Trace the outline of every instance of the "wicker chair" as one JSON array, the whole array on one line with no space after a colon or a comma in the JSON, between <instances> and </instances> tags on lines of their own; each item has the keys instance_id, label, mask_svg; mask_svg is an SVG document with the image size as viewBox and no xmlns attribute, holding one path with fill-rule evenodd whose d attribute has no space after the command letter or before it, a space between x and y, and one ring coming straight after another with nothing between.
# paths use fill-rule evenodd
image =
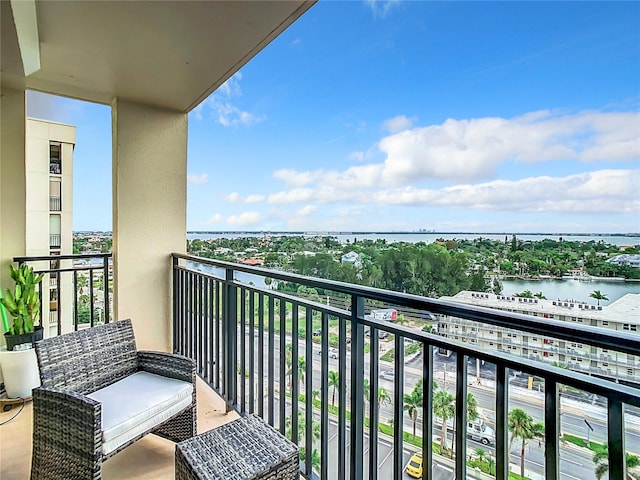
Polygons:
<instances>
[{"instance_id":1,"label":"wicker chair","mask_svg":"<svg viewBox=\"0 0 640 480\"><path fill-rule=\"evenodd\" d=\"M33 390L33 449L31 479L65 480L80 479L101 479L102 462L150 432L176 442L186 440L196 434L195 362L184 357L166 353L137 351L131 321L124 320L42 340L35 345L42 386ZM170 410L154 417L156 423L147 431L140 431L142 423L137 424L138 430L131 430L113 440L107 449L103 440L103 403L92 398L107 387L113 388L141 377L146 377L181 385L183 399L172 408L183 408L171 416ZM139 388L140 393L149 393L147 388ZM192 386L190 397L188 387L184 382ZM127 395L136 395L136 388ZM135 399L126 403L135 405Z\"/></svg>"}]
</instances>

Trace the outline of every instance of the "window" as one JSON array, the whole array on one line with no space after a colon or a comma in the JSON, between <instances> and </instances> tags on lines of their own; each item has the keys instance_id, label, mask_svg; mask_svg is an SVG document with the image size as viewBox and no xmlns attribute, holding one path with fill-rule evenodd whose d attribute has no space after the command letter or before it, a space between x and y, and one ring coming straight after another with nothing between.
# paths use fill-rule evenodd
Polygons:
<instances>
[{"instance_id":1,"label":"window","mask_svg":"<svg viewBox=\"0 0 640 480\"><path fill-rule=\"evenodd\" d=\"M49 211L61 211L61 183L59 179L50 180L49 198L50 196Z\"/></svg>"},{"instance_id":2,"label":"window","mask_svg":"<svg viewBox=\"0 0 640 480\"><path fill-rule=\"evenodd\" d=\"M609 324L609 322L607 321L602 321L602 326L608 326Z\"/></svg>"},{"instance_id":3,"label":"window","mask_svg":"<svg viewBox=\"0 0 640 480\"><path fill-rule=\"evenodd\" d=\"M50 174L55 174L59 175L62 174L61 161L61 144L58 142L50 142Z\"/></svg>"},{"instance_id":4,"label":"window","mask_svg":"<svg viewBox=\"0 0 640 480\"><path fill-rule=\"evenodd\" d=\"M634 370L631 368L630 367L627 371L627 373L629 376L633 376L634 374Z\"/></svg>"}]
</instances>

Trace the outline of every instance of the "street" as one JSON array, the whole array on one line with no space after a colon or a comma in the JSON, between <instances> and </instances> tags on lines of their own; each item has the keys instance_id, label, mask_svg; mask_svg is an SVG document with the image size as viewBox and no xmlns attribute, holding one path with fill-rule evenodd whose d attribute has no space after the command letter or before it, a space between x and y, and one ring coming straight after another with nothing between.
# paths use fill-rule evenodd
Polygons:
<instances>
[{"instance_id":1,"label":"street","mask_svg":"<svg viewBox=\"0 0 640 480\"><path fill-rule=\"evenodd\" d=\"M562 398L561 431L586 438L586 419L594 430L589 432L591 441L606 442L606 415L599 406L573 401L567 401ZM560 462L561 478L569 480L591 480L595 478L591 452L560 444ZM494 370L491 365L483 365L481 369L482 386L470 381L467 389L477 399L479 410L488 426L494 427L495 390L493 386ZM543 394L512 386L510 390L509 409L522 408L536 421L543 421ZM455 393L455 360L435 354L434 359L434 377L438 382L439 387ZM535 440L530 440L525 447L525 469L535 475L544 475L544 447ZM378 464L379 478L392 478L393 459L392 440L380 434L378 445ZM422 361L419 356L404 365L404 394L409 392L422 376ZM318 344L313 344L313 356L312 388L319 391L321 387L321 358ZM628 424L626 443L627 450L639 452L640 434L637 423ZM438 456L434 456L434 478L450 479L455 477L451 466L441 463ZM337 420L330 415L329 447L330 457L337 460ZM276 334L273 350L276 398L279 387L277 380L280 366L279 339ZM467 455L473 454L480 447L489 455L496 456L493 447L467 439ZM380 410L380 423L384 423L393 418L393 405L382 404ZM511 463L520 466L520 444L518 439L513 443L510 459ZM394 384L392 380L379 378L380 385L393 397ZM407 464L412 453L417 448L405 443L403 454L403 466ZM413 422L406 413L403 417L404 431L413 432ZM329 478L337 478L337 461L331 460L329 464ZM339 371L338 359L329 357L328 370ZM350 368L347 367L347 389L345 401L350 403ZM364 469L368 472L368 438L365 438ZM393 370L393 365L380 361L379 372ZM422 415L418 415L416 434L422 437ZM303 356L305 351L305 339L299 341L298 354ZM434 422L434 437L441 435L439 422ZM370 367L367 354L365 356L365 377ZM475 373L475 363L469 366L469 373ZM330 387L328 393L330 404L334 389ZM265 335L265 352L268 352L268 343ZM300 394L304 393L304 385L301 381ZM336 391L336 405L341 401ZM276 403L276 417L279 410ZM470 479L473 472L467 472ZM265 377L265 387L269 381ZM347 447L347 466L349 452ZM367 403L364 408L368 411Z\"/></svg>"}]
</instances>

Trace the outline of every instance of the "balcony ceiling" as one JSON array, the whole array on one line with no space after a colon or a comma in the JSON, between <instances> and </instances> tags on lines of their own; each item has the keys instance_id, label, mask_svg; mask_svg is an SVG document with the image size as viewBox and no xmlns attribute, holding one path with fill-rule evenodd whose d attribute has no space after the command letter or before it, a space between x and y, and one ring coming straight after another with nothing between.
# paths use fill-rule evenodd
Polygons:
<instances>
[{"instance_id":1,"label":"balcony ceiling","mask_svg":"<svg viewBox=\"0 0 640 480\"><path fill-rule=\"evenodd\" d=\"M184 112L190 111L230 77L314 4L316 0L256 1L66 1L24 0L32 6L35 16L13 11L12 2L1 0L1 52L2 86L21 89L31 89L96 102L108 104L116 97L133 102ZM40 68L29 75L25 75L18 39L19 32L26 65L40 62Z\"/></svg>"}]
</instances>

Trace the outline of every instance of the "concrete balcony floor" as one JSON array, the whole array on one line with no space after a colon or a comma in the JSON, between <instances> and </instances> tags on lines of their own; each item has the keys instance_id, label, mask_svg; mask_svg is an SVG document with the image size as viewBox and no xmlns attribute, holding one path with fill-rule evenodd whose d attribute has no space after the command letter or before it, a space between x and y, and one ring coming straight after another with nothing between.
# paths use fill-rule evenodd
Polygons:
<instances>
[{"instance_id":1,"label":"concrete balcony floor","mask_svg":"<svg viewBox=\"0 0 640 480\"><path fill-rule=\"evenodd\" d=\"M103 463L103 480L135 479L140 480L174 479L174 461L175 443L153 435L148 435ZM0 426L0 479L5 480L21 480L28 479L30 475L32 434L32 405L29 401L18 416L6 424ZM227 414L223 413L225 409L224 401L202 381L198 377L196 386L197 404L197 419L198 433L204 432L238 418L238 414L233 411ZM8 412L0 412L0 424L10 419L20 408L19 404Z\"/></svg>"}]
</instances>

